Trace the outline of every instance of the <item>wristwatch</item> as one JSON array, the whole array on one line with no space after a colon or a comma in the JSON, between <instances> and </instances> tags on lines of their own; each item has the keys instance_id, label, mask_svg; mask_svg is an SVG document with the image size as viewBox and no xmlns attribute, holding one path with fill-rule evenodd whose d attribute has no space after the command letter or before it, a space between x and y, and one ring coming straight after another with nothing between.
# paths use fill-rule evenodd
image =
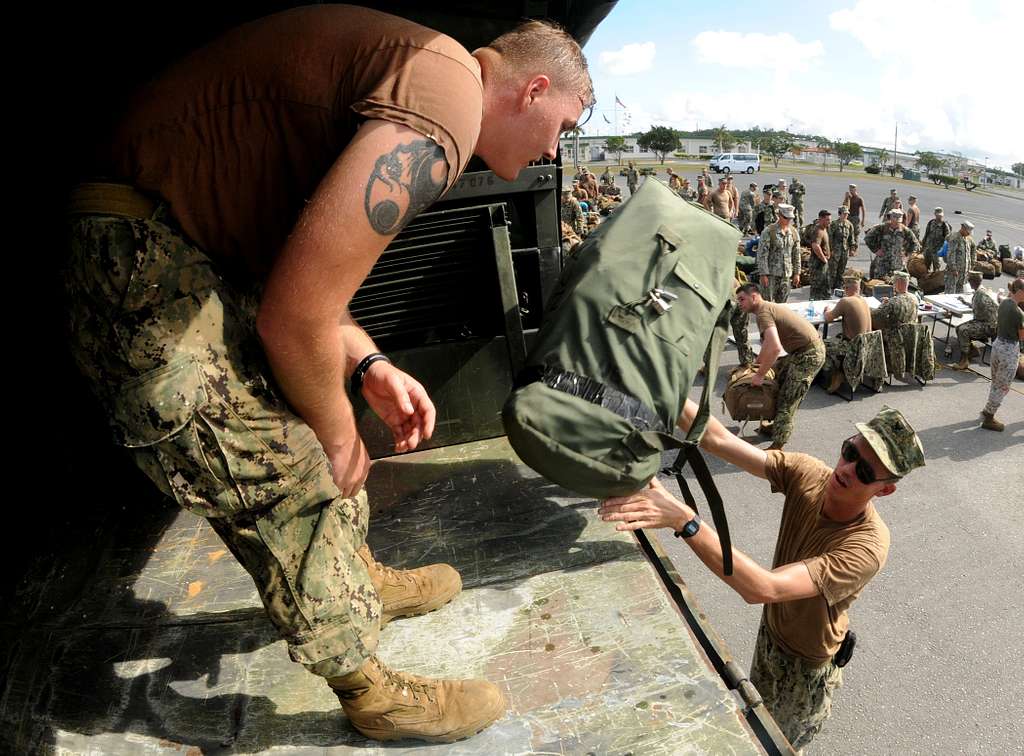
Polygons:
<instances>
[{"instance_id":1,"label":"wristwatch","mask_svg":"<svg viewBox=\"0 0 1024 756\"><path fill-rule=\"evenodd\" d=\"M674 535L679 538L686 539L695 535L698 531L702 522L699 516L695 514L694 518L689 521L683 526L681 530L675 532Z\"/></svg>"}]
</instances>

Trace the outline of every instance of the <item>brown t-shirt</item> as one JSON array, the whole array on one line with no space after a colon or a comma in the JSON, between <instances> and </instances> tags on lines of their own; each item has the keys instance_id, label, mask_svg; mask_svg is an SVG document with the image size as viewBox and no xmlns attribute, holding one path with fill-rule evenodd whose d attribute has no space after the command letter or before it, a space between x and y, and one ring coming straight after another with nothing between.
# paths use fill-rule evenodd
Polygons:
<instances>
[{"instance_id":1,"label":"brown t-shirt","mask_svg":"<svg viewBox=\"0 0 1024 756\"><path fill-rule=\"evenodd\" d=\"M1011 297L1007 297L1000 303L997 318L997 338L1017 342L1019 334L1019 329L1024 326L1024 313L1016 302Z\"/></svg>"},{"instance_id":2,"label":"brown t-shirt","mask_svg":"<svg viewBox=\"0 0 1024 756\"><path fill-rule=\"evenodd\" d=\"M851 522L839 523L828 519L821 514L826 486L833 470L819 460L805 454L769 451L765 470L773 492L784 492L785 502L772 567L803 561L821 594L811 598L765 605L765 620L772 638L786 653L817 662L825 662L834 656L848 628L847 610L865 586L885 563L890 543L890 532L871 502L863 514Z\"/></svg>"},{"instance_id":3,"label":"brown t-shirt","mask_svg":"<svg viewBox=\"0 0 1024 756\"><path fill-rule=\"evenodd\" d=\"M774 325L777 329L780 341L784 350L788 353L793 353L801 350L813 344L818 338L818 334L814 327L804 318L780 303L764 302L756 317L757 326L763 342L765 330Z\"/></svg>"},{"instance_id":4,"label":"brown t-shirt","mask_svg":"<svg viewBox=\"0 0 1024 756\"><path fill-rule=\"evenodd\" d=\"M710 195L711 210L717 215L724 218L728 218L732 196L728 189L715 189Z\"/></svg>"},{"instance_id":5,"label":"brown t-shirt","mask_svg":"<svg viewBox=\"0 0 1024 756\"><path fill-rule=\"evenodd\" d=\"M847 193L847 204L850 210L850 218L851 222L859 222L861 217L860 212L864 205L862 196L858 194L855 196Z\"/></svg>"},{"instance_id":6,"label":"brown t-shirt","mask_svg":"<svg viewBox=\"0 0 1024 756\"><path fill-rule=\"evenodd\" d=\"M394 16L355 6L317 5L287 11L238 27L174 65L139 92L111 143L111 173L165 199L185 233L215 260L259 280L265 277L307 201L364 120L381 119L407 126L434 140L446 153L449 189L469 161L478 138L482 111L482 88L479 66L467 50L446 35ZM364 192L367 175L354 182L353 191Z\"/></svg>"},{"instance_id":7,"label":"brown t-shirt","mask_svg":"<svg viewBox=\"0 0 1024 756\"><path fill-rule=\"evenodd\" d=\"M842 317L843 334L845 338L852 339L861 334L871 330L871 315L870 308L866 300L860 295L854 296L844 296L837 304L833 310L833 314L837 317Z\"/></svg>"}]
</instances>

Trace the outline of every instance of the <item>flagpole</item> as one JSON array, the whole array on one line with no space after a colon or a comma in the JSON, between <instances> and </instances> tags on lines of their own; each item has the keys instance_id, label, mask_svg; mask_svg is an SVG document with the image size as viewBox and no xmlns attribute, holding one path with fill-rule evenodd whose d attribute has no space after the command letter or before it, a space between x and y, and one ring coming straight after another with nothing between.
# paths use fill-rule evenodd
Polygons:
<instances>
[{"instance_id":1,"label":"flagpole","mask_svg":"<svg viewBox=\"0 0 1024 756\"><path fill-rule=\"evenodd\" d=\"M614 113L614 134L617 138L619 136L618 123L618 99L617 94L615 94Z\"/></svg>"}]
</instances>

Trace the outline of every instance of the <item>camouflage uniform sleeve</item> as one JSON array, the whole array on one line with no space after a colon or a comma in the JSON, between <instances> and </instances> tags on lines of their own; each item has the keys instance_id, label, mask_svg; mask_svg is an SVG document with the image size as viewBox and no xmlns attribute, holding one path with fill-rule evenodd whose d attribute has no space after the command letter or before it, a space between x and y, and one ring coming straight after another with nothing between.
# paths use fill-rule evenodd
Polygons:
<instances>
[{"instance_id":1,"label":"camouflage uniform sleeve","mask_svg":"<svg viewBox=\"0 0 1024 756\"><path fill-rule=\"evenodd\" d=\"M910 229L906 228L904 235L905 239L909 246L910 253L912 254L921 251L921 243Z\"/></svg>"},{"instance_id":2,"label":"camouflage uniform sleeve","mask_svg":"<svg viewBox=\"0 0 1024 756\"><path fill-rule=\"evenodd\" d=\"M798 241L794 240L791 253L792 263L792 275L799 275L801 268L801 248Z\"/></svg>"},{"instance_id":3,"label":"camouflage uniform sleeve","mask_svg":"<svg viewBox=\"0 0 1024 756\"><path fill-rule=\"evenodd\" d=\"M757 270L759 276L768 275L768 260L771 253L772 235L766 226L761 235L757 250L756 258L757 262Z\"/></svg>"}]
</instances>

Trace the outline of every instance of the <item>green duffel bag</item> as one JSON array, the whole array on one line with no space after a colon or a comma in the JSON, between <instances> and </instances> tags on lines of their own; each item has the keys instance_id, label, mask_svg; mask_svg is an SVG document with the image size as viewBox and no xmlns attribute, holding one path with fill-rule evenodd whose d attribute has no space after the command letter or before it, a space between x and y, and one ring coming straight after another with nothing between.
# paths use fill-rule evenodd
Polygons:
<instances>
[{"instance_id":1,"label":"green duffel bag","mask_svg":"<svg viewBox=\"0 0 1024 756\"><path fill-rule=\"evenodd\" d=\"M550 480L569 489L596 498L631 494L643 488L659 471L663 450L683 449L677 469L684 459L692 463L703 488L710 479L697 448L709 415L709 401L731 312L738 229L678 195L659 182L648 181L581 244L550 299L541 329L502 414L509 441L524 462ZM708 368L698 414L684 440L672 434L702 363Z\"/></svg>"}]
</instances>

